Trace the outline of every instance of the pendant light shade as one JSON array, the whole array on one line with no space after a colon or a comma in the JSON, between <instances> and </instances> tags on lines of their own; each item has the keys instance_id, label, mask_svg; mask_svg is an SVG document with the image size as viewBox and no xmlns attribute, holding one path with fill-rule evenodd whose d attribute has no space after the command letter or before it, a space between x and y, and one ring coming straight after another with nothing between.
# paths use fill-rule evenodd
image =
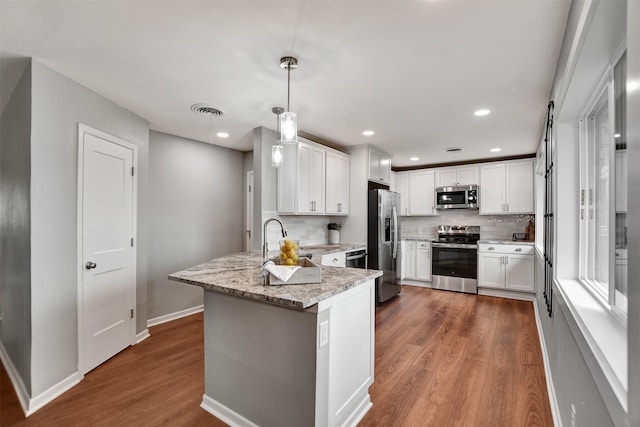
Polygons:
<instances>
[{"instance_id":1,"label":"pendant light shade","mask_svg":"<svg viewBox=\"0 0 640 427\"><path fill-rule=\"evenodd\" d=\"M276 139L276 144L272 146L272 161L271 163L273 167L278 168L282 165L283 161L284 153L284 146L280 144L280 139ZM280 133L281 116L285 109L281 107L273 107L272 111L277 117L277 134L279 137Z\"/></svg>"},{"instance_id":2,"label":"pendant light shade","mask_svg":"<svg viewBox=\"0 0 640 427\"><path fill-rule=\"evenodd\" d=\"M290 73L292 69L296 69L298 65L298 60L294 57L289 56L281 58L280 63L281 67L287 70L288 79L287 92L287 110L280 115L280 128L281 132L280 143L290 145L297 143L297 115L290 110Z\"/></svg>"}]
</instances>

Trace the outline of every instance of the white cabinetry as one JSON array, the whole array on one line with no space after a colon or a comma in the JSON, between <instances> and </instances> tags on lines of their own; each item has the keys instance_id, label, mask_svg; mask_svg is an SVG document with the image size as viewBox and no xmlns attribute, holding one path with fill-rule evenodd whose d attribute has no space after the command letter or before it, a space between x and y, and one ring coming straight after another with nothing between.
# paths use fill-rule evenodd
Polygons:
<instances>
[{"instance_id":1,"label":"white cabinetry","mask_svg":"<svg viewBox=\"0 0 640 427\"><path fill-rule=\"evenodd\" d=\"M491 163L480 166L480 214L529 214L534 212L533 181L533 159L521 161Z\"/></svg>"},{"instance_id":2,"label":"white cabinetry","mask_svg":"<svg viewBox=\"0 0 640 427\"><path fill-rule=\"evenodd\" d=\"M321 259L321 264L323 265L337 267L346 267L346 251L341 252L336 252L328 254L323 255Z\"/></svg>"},{"instance_id":3,"label":"white cabinetry","mask_svg":"<svg viewBox=\"0 0 640 427\"><path fill-rule=\"evenodd\" d=\"M401 245L402 250L401 273L401 280L406 279L424 281L432 281L431 264L431 245L429 241L402 240Z\"/></svg>"},{"instance_id":4,"label":"white cabinetry","mask_svg":"<svg viewBox=\"0 0 640 427\"><path fill-rule=\"evenodd\" d=\"M368 178L369 180L389 185L390 182L391 170L391 156L379 150L369 148L369 174Z\"/></svg>"},{"instance_id":5,"label":"white cabinetry","mask_svg":"<svg viewBox=\"0 0 640 427\"><path fill-rule=\"evenodd\" d=\"M435 187L451 186L456 185L477 185L479 181L479 166L475 165L469 165L471 166L452 167L435 169Z\"/></svg>"},{"instance_id":6,"label":"white cabinetry","mask_svg":"<svg viewBox=\"0 0 640 427\"><path fill-rule=\"evenodd\" d=\"M416 244L416 275L415 277L417 280L430 281L432 280L431 263L432 263L431 256L431 246L430 242L426 241L417 241Z\"/></svg>"},{"instance_id":7,"label":"white cabinetry","mask_svg":"<svg viewBox=\"0 0 640 427\"><path fill-rule=\"evenodd\" d=\"M436 214L435 207L435 199L434 170L425 170L413 171L408 173L408 215L418 215L427 216Z\"/></svg>"},{"instance_id":8,"label":"white cabinetry","mask_svg":"<svg viewBox=\"0 0 640 427\"><path fill-rule=\"evenodd\" d=\"M336 151L300 138L298 144L285 146L282 166L278 169L277 184L277 209L279 214L326 215L347 215L349 211L349 173L350 161L349 157Z\"/></svg>"},{"instance_id":9,"label":"white cabinetry","mask_svg":"<svg viewBox=\"0 0 640 427\"><path fill-rule=\"evenodd\" d=\"M395 191L399 193L401 197L401 202L400 215L404 216L409 215L408 206L409 197L408 186L408 172L403 172L399 173L396 173L395 180Z\"/></svg>"},{"instance_id":10,"label":"white cabinetry","mask_svg":"<svg viewBox=\"0 0 640 427\"><path fill-rule=\"evenodd\" d=\"M478 248L478 288L490 288L532 293L534 292L534 245L490 244L480 244Z\"/></svg>"},{"instance_id":11,"label":"white cabinetry","mask_svg":"<svg viewBox=\"0 0 640 427\"><path fill-rule=\"evenodd\" d=\"M325 213L335 215L348 215L349 209L349 174L350 160L348 156L337 152L326 151L326 195L325 200L326 206Z\"/></svg>"}]
</instances>

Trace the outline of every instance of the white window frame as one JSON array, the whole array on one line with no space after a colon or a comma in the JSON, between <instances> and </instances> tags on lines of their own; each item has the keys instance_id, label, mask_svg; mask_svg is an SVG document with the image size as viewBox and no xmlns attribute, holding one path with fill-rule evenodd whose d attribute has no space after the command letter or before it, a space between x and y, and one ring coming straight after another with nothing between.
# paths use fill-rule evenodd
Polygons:
<instances>
[{"instance_id":1,"label":"white window frame","mask_svg":"<svg viewBox=\"0 0 640 427\"><path fill-rule=\"evenodd\" d=\"M615 220L616 216L615 205L615 141L613 136L615 113L614 68L626 50L626 43L623 42L614 55L580 117L580 195L579 199L580 219L579 268L579 281L596 300L626 327L627 323L627 313L621 306L626 308L626 297L615 290ZM589 278L588 270L589 266L589 227L591 219L590 191L591 185L589 146L591 137L594 131L589 119L592 114L599 109L604 99L608 104L608 116L611 130L610 153L610 166L609 193L612 197L609 208L609 224L610 236L609 240L608 285L606 290L602 284ZM620 304L616 304L616 297L622 300Z\"/></svg>"}]
</instances>

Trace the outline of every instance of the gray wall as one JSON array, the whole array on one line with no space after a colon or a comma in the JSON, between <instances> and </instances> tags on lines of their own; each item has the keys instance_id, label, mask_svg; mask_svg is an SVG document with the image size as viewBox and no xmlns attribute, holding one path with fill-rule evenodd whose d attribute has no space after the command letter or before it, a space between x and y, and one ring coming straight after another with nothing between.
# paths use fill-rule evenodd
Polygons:
<instances>
[{"instance_id":1,"label":"gray wall","mask_svg":"<svg viewBox=\"0 0 640 427\"><path fill-rule=\"evenodd\" d=\"M31 152L31 225L32 299L31 303L32 323L32 395L37 395L77 371L77 241L77 126L79 122L125 140L138 146L138 225L137 250L137 332L146 328L147 238L146 221L148 217L147 202L148 122L36 61L32 61L32 80L33 84Z\"/></svg>"},{"instance_id":2,"label":"gray wall","mask_svg":"<svg viewBox=\"0 0 640 427\"><path fill-rule=\"evenodd\" d=\"M3 318L0 324L0 340L23 382L27 392L31 392L31 264L30 179L31 175L30 158L31 115L31 64L28 65L0 116L0 308Z\"/></svg>"},{"instance_id":3,"label":"gray wall","mask_svg":"<svg viewBox=\"0 0 640 427\"><path fill-rule=\"evenodd\" d=\"M223 255L243 250L244 218L238 214L243 211L244 188L244 160L241 152L157 132L150 132L149 177L150 213L148 219L149 235L148 318L151 319L203 304L203 293L201 288L169 281L166 275Z\"/></svg>"}]
</instances>

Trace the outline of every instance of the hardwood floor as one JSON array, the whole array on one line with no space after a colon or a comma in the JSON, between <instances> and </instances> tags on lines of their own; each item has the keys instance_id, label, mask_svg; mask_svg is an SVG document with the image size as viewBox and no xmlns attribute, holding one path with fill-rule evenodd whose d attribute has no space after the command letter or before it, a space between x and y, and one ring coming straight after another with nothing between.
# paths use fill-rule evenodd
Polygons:
<instances>
[{"instance_id":1,"label":"hardwood floor","mask_svg":"<svg viewBox=\"0 0 640 427\"><path fill-rule=\"evenodd\" d=\"M404 286L401 296L376 309L376 336L375 381L370 390L374 405L359 426L553 426L532 303ZM25 419L4 368L0 374L0 426L7 426L221 426L226 425L199 407L203 392L203 330L202 313L151 328L151 337L139 344L126 350L88 374L82 382L31 416Z\"/></svg>"}]
</instances>

